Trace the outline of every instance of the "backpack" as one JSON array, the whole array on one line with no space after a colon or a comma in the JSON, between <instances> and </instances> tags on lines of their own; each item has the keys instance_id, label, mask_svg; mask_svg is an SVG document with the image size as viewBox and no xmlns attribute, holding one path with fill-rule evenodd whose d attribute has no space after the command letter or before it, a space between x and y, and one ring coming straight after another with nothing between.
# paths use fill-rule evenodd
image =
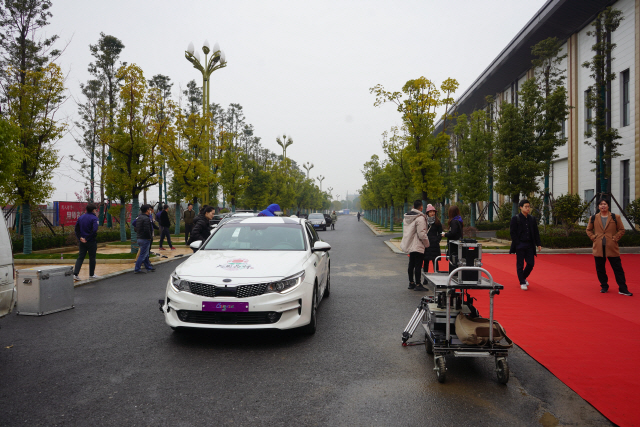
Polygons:
<instances>
[{"instance_id":1,"label":"backpack","mask_svg":"<svg viewBox=\"0 0 640 427\"><path fill-rule=\"evenodd\" d=\"M595 216L595 214L591 216L590 221L592 223L594 223L595 219L596 214ZM613 221L616 222L616 218L615 214L611 212L611 216Z\"/></svg>"}]
</instances>

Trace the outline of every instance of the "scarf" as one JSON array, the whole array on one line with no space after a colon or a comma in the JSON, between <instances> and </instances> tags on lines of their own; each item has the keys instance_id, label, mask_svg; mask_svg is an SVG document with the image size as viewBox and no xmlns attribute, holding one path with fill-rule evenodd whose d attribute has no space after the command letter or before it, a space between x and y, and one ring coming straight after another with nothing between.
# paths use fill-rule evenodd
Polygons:
<instances>
[{"instance_id":1,"label":"scarf","mask_svg":"<svg viewBox=\"0 0 640 427\"><path fill-rule=\"evenodd\" d=\"M436 219L436 217L435 216L431 217L432 216L427 216L427 224L430 226L434 224Z\"/></svg>"},{"instance_id":2,"label":"scarf","mask_svg":"<svg viewBox=\"0 0 640 427\"><path fill-rule=\"evenodd\" d=\"M456 216L452 219L454 220L458 220L463 227L463 221L461 216L459 215Z\"/></svg>"}]
</instances>

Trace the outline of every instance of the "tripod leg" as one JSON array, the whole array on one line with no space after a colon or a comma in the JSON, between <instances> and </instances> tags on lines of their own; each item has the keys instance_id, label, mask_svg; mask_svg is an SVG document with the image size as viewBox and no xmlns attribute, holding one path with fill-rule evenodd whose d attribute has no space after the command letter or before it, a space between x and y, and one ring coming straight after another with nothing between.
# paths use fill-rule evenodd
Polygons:
<instances>
[{"instance_id":1,"label":"tripod leg","mask_svg":"<svg viewBox=\"0 0 640 427\"><path fill-rule=\"evenodd\" d=\"M422 308L418 308L409 322L402 335L403 336L402 340L404 346L406 343L412 336L415 330L423 318L426 310Z\"/></svg>"}]
</instances>

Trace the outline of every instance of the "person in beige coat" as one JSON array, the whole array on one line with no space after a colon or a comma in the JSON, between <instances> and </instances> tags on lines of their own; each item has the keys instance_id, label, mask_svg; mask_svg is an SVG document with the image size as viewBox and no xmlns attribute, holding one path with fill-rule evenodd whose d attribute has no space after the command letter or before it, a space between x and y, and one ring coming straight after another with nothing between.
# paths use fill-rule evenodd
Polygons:
<instances>
[{"instance_id":1,"label":"person in beige coat","mask_svg":"<svg viewBox=\"0 0 640 427\"><path fill-rule=\"evenodd\" d=\"M597 276L601 286L600 293L607 293L609 288L605 265L607 258L614 272L619 289L619 294L627 296L633 295L627 288L625 276L621 263L619 247L618 242L625 232L624 226L619 215L615 215L610 212L609 201L605 198L601 198L598 203L599 213L591 217L586 230L587 234L593 242L593 253L595 261Z\"/></svg>"},{"instance_id":2,"label":"person in beige coat","mask_svg":"<svg viewBox=\"0 0 640 427\"><path fill-rule=\"evenodd\" d=\"M429 240L427 234L427 224L425 215L422 212L423 205L421 200L414 201L414 208L409 212L404 215L403 237L401 243L401 250L409 254L409 263L408 267L409 283L408 289L419 291L425 291L428 290L421 285L421 273L423 262L425 248L429 247Z\"/></svg>"}]
</instances>

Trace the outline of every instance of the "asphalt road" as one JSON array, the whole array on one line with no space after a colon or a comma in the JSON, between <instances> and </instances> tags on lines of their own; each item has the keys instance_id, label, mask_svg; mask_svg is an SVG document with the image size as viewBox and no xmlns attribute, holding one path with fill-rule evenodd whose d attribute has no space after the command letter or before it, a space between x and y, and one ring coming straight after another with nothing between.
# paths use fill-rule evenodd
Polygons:
<instances>
[{"instance_id":1,"label":"asphalt road","mask_svg":"<svg viewBox=\"0 0 640 427\"><path fill-rule=\"evenodd\" d=\"M394 254L355 217L340 217L335 231L320 232L320 237L331 244L332 297L323 300L318 313L318 332L310 338L294 332L225 332L197 331L185 334L174 333L165 323L156 301L163 297L166 280L179 261L158 266L157 273L144 275L126 274L75 289L75 309L40 317L10 315L0 321L0 425L137 425L230 425L469 426L612 425L607 419L517 347L509 353L511 378L507 386L496 383L493 359L447 359L447 383L439 384L433 371L433 358L426 354L424 346L401 347L401 334L422 295L406 289L406 257ZM416 331L415 339L424 336Z\"/></svg>"}]
</instances>

